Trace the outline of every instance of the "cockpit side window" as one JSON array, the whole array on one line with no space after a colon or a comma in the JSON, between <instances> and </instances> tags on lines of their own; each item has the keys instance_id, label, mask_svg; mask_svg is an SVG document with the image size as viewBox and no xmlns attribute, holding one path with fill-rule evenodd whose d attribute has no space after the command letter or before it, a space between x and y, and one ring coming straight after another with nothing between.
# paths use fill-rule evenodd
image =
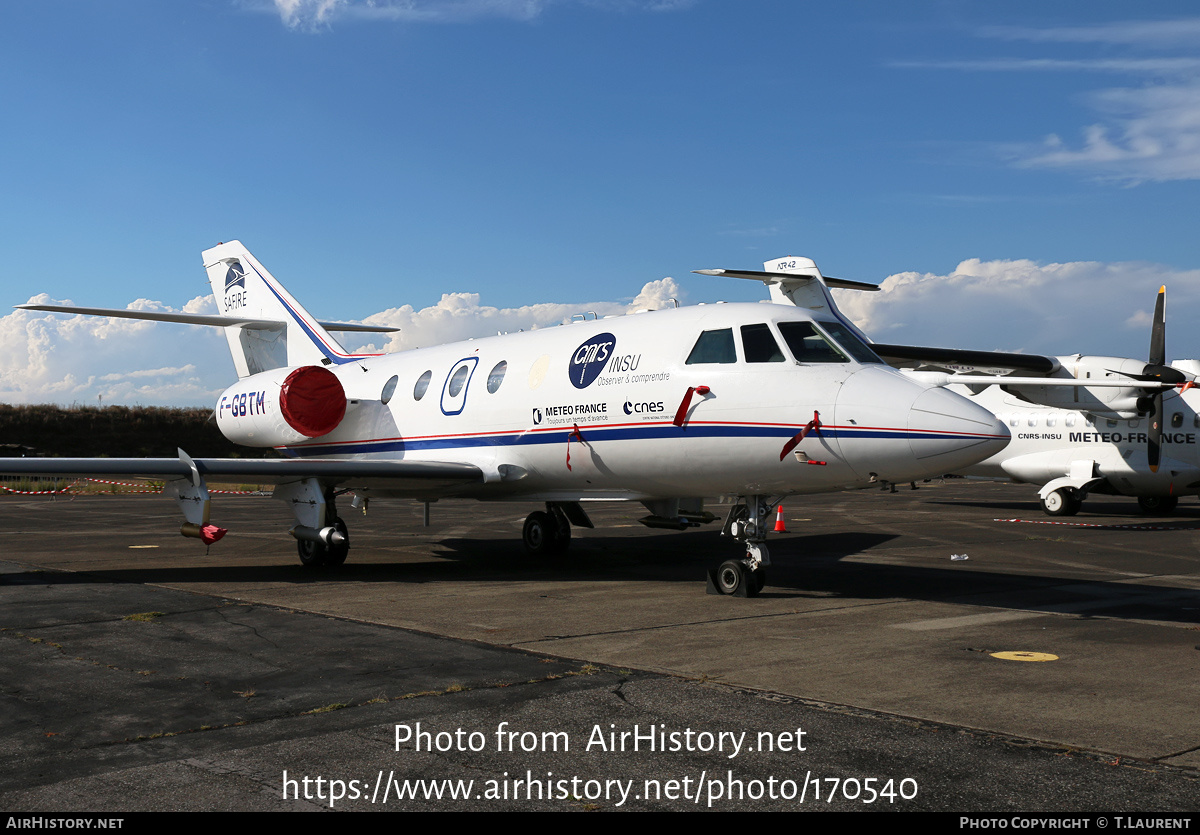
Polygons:
<instances>
[{"instance_id":1,"label":"cockpit side window","mask_svg":"<svg viewBox=\"0 0 1200 835\"><path fill-rule=\"evenodd\" d=\"M840 323L822 321L819 326L846 352L859 362L865 364L872 363L883 364L883 360L876 355L873 350L852 331Z\"/></svg>"},{"instance_id":2,"label":"cockpit side window","mask_svg":"<svg viewBox=\"0 0 1200 835\"><path fill-rule=\"evenodd\" d=\"M840 363L849 362L848 358L809 321L784 321L777 324L796 361L803 363Z\"/></svg>"},{"instance_id":3,"label":"cockpit side window","mask_svg":"<svg viewBox=\"0 0 1200 835\"><path fill-rule=\"evenodd\" d=\"M717 363L736 363L737 359L732 327L726 329L707 331L702 332L686 361L686 364Z\"/></svg>"},{"instance_id":4,"label":"cockpit side window","mask_svg":"<svg viewBox=\"0 0 1200 835\"><path fill-rule=\"evenodd\" d=\"M741 327L741 334L745 359L749 363L783 362L784 356L766 323L762 324L746 325Z\"/></svg>"}]
</instances>

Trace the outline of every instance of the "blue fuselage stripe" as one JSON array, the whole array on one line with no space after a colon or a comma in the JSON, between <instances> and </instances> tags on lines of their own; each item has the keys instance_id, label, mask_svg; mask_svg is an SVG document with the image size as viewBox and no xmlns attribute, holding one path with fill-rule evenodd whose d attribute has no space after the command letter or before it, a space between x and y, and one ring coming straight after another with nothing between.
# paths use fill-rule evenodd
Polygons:
<instances>
[{"instance_id":1,"label":"blue fuselage stripe","mask_svg":"<svg viewBox=\"0 0 1200 835\"><path fill-rule=\"evenodd\" d=\"M299 457L387 452L408 452L439 449L474 448L493 446L527 446L551 444L565 444L575 431L573 426L554 431L497 433L489 435L428 437L411 439L395 438L285 447L285 452ZM695 425L682 427L666 424L641 427L616 427L610 428L581 426L579 430L585 442L682 438L790 438L803 427ZM990 440L998 436L982 433L914 432L900 429L824 428L815 437L836 440L850 438L951 440Z\"/></svg>"}]
</instances>

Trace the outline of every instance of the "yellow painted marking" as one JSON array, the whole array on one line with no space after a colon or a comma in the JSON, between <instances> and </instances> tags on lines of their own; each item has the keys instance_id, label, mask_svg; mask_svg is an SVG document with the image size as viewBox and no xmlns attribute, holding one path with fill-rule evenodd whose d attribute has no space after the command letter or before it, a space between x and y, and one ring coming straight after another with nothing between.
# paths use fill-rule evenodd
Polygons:
<instances>
[{"instance_id":1,"label":"yellow painted marking","mask_svg":"<svg viewBox=\"0 0 1200 835\"><path fill-rule=\"evenodd\" d=\"M149 549L161 547L157 545L133 545L128 547L131 549Z\"/></svg>"},{"instance_id":2,"label":"yellow painted marking","mask_svg":"<svg viewBox=\"0 0 1200 835\"><path fill-rule=\"evenodd\" d=\"M1058 660L1058 656L1052 654L1026 651L1006 651L991 653L991 656L1002 660L1025 661L1034 661L1034 662Z\"/></svg>"}]
</instances>

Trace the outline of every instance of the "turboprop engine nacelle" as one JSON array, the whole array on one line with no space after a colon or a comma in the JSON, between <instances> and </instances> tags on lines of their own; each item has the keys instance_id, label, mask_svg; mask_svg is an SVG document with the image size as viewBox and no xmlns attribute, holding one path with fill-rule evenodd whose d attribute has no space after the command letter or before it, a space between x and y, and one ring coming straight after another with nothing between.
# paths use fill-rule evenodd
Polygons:
<instances>
[{"instance_id":1,"label":"turboprop engine nacelle","mask_svg":"<svg viewBox=\"0 0 1200 835\"><path fill-rule=\"evenodd\" d=\"M223 392L216 407L217 424L225 437L237 444L259 447L270 447L294 443L328 434L340 424L346 412L347 400L342 384L332 372L320 365L274 369L244 378Z\"/></svg>"},{"instance_id":2,"label":"turboprop engine nacelle","mask_svg":"<svg viewBox=\"0 0 1200 835\"><path fill-rule=\"evenodd\" d=\"M1005 387L1007 391L1022 399L1052 408L1085 411L1097 416L1115 419L1131 419L1147 412L1145 405L1139 401L1153 392L1139 385L1133 375L1141 375L1146 364L1135 359L1076 355L1057 358L1062 368L1052 377L1073 377L1082 381L1090 379L1109 381L1114 380L1128 380L1130 386L1105 388L1098 387L1084 388L1025 385Z\"/></svg>"}]
</instances>

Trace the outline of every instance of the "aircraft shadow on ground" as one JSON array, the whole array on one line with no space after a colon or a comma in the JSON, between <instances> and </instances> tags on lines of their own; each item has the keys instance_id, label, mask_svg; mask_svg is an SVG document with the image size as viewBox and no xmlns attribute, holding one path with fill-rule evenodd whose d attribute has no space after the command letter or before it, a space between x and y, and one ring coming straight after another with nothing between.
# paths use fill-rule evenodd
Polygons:
<instances>
[{"instance_id":1,"label":"aircraft shadow on ground","mask_svg":"<svg viewBox=\"0 0 1200 835\"><path fill-rule=\"evenodd\" d=\"M298 564L264 565L229 565L96 569L80 572L19 572L0 575L0 585L66 585L103 583L192 584L284 584L365 583L391 584L533 582L671 583L692 585L703 595L706 570L733 556L732 541L711 532L609 536L591 534L575 542L567 555L552 559L529 559L516 542L458 538L434 541L430 560L394 562L350 562L338 568L307 568ZM1136 585L1068 577L982 571L972 567L945 568L846 560L855 555L869 559L871 549L898 538L894 535L853 531L778 538L771 543L772 561L762 599L840 598L862 600L912 599L1033 612L1075 612L1081 616L1200 624L1200 591L1168 586ZM714 605L732 603L713 597ZM1111 593L1111 604L1100 602Z\"/></svg>"},{"instance_id":2,"label":"aircraft shadow on ground","mask_svg":"<svg viewBox=\"0 0 1200 835\"><path fill-rule=\"evenodd\" d=\"M996 501L956 499L952 500L928 500L927 504L948 507L966 507L1008 512L1033 521L1062 522L1066 523L1081 522L1092 524L1172 526L1178 529L1200 529L1200 505L1179 506L1173 513L1166 515L1151 515L1142 513L1133 499L1120 500L1109 497L1090 497L1084 500L1082 509L1078 515L1069 517L1051 517L1044 513L1038 503L1015 501Z\"/></svg>"}]
</instances>

